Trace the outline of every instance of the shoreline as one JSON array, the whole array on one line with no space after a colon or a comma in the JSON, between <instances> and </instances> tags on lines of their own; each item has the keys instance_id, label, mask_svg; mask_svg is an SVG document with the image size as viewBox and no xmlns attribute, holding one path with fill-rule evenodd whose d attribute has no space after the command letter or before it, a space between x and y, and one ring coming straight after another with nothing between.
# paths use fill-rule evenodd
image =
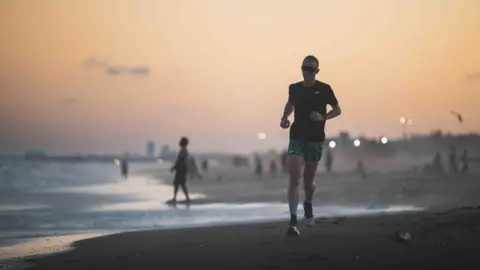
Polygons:
<instances>
[{"instance_id":1,"label":"shoreline","mask_svg":"<svg viewBox=\"0 0 480 270\"><path fill-rule=\"evenodd\" d=\"M105 249L114 249L110 255L116 257L125 255L116 255L121 235L148 235L170 241L178 238L180 243L171 243L176 248L190 250L189 241L202 236L203 232L211 233L212 240L224 241L214 234L214 230L227 231L235 231L240 238L227 240L232 242L224 243L226 249L236 241L243 242L242 236L262 239L263 235L254 228L267 226L276 231L275 237L283 237L288 215L285 192L287 181L286 176L280 174L275 177L267 176L260 178L253 177L251 171L228 168L215 168L202 180L189 181L189 192L203 194L205 198L198 198L192 205L192 210L200 210L221 219L228 220L230 215L223 216L225 212L234 216L243 213L250 217L254 217L246 212L234 212L227 207L217 213L215 207L210 210L210 204L261 204L277 202L285 205L285 216L278 219L220 222L213 224L190 225L171 228L185 222L172 222L171 218L185 218L183 214L178 215L174 211L167 215L165 220L166 227L152 226L144 229L128 230L124 232L106 232L107 238L103 236L81 240L88 237L77 234L65 235L60 237L84 237L69 241L64 238L62 253L46 253L37 248L37 254L21 258L20 263L48 261L52 258L63 258L64 254L78 254L86 251L76 249L86 243L96 242L104 244ZM420 216L461 205L477 205L479 188L473 176L453 182L450 178L433 179L407 173L390 175L375 174L366 181L358 181L354 175L347 173L329 175L321 174L314 199L316 208L334 205L344 207L359 206L363 209L376 209L384 207L401 205L425 207L427 211L418 213L374 213L358 216L347 216L346 220L363 220L367 218L374 220L392 220L394 215L410 219L414 216ZM132 194L148 195L145 198L156 204L166 203L151 191L148 185L139 187L135 182L126 182L122 189L115 189L117 196ZM162 169L157 169L147 174L147 178L157 180L157 183L168 187L162 195L170 195L172 175ZM136 213L134 217L143 211L148 215L154 216L160 214L149 209L133 209ZM320 227L344 215L340 214L335 217L320 218ZM365 233L370 234L368 230L359 231L352 226L352 235ZM0 264L5 261L19 265L17 259L11 258L7 260L0 258ZM262 252L258 245L262 244L254 238L255 245L249 248ZM69 268L82 260L77 258L62 269ZM113 235L116 242L102 242ZM135 238L131 240L139 249L143 249ZM141 204L141 200L126 203ZM29 251L33 248L29 246L23 250ZM220 248L214 252L222 252L224 248ZM153 250L157 247L151 246L147 250ZM272 210L266 209L268 214L272 214ZM50 251L55 252L55 248L50 247ZM179 199L184 198L180 192ZM272 240L264 238L263 242ZM212 254L204 254L207 258ZM41 244L33 240L34 244ZM276 249L270 252L277 253ZM322 211L318 216L322 217ZM218 260L222 258L211 258ZM225 237L230 237L228 233Z\"/></svg>"},{"instance_id":2,"label":"shoreline","mask_svg":"<svg viewBox=\"0 0 480 270\"><path fill-rule=\"evenodd\" d=\"M422 212L371 215L367 216L349 217L317 218L318 224L313 228L300 227L302 235L298 238L293 239L283 236L288 224L287 220L264 222L258 222L251 224L231 224L194 228L183 228L160 230L148 230L105 235L73 242L69 251L33 258L27 258L21 262L35 266L31 269L90 269L96 266L100 269L107 266L117 269L126 269L128 264L139 269L158 269L165 266L175 266L181 269L200 265L215 269L224 269L229 266L240 265L254 269L277 268L289 269L294 267L332 266L336 269L345 269L353 266L357 269L398 269L428 263L443 270L446 260L457 265L467 259L471 262L477 256L474 247L480 238L480 207L461 207L453 209L432 209ZM412 234L412 240L408 243L399 243L390 238L398 231L406 231ZM455 258L444 256L452 252L455 254ZM184 259L175 260L175 256L180 256ZM460 249L463 255L458 258Z\"/></svg>"},{"instance_id":3,"label":"shoreline","mask_svg":"<svg viewBox=\"0 0 480 270\"><path fill-rule=\"evenodd\" d=\"M399 175L400 179L378 177L362 182L358 182L346 175L336 175L324 176L319 183L315 196L315 208L333 205L347 207L354 207L359 206L363 209L374 209L391 206L405 205L422 207L430 211L441 208L450 208L460 205L476 205L477 199L476 193L477 185L472 181L462 181L452 186L451 181L441 179L436 181L428 179L420 180ZM241 205L247 203L266 203L277 202L285 204L285 217L288 217L286 199L284 192L286 185L284 177L258 179L246 176L251 172L233 172L230 178L226 177L222 182L215 179L217 173L224 173L217 170L201 181L191 181L191 192L205 194L206 198L197 198L192 206L192 210L198 205L219 204L237 203ZM243 223L261 223L268 222L268 220L249 220L248 222L235 221L219 222L212 224L188 225L183 227L194 230L200 227L220 226L227 224L226 226L236 226ZM159 223L161 227L154 225L148 228L126 230L124 231L169 230L176 224L169 224L164 227ZM168 178L164 177L161 178L152 173L149 177L156 179L163 185L171 187ZM438 200L438 195L432 198L429 194L440 194L444 196L441 200L445 204L441 205L431 203ZM451 202L449 198L457 198L460 200ZM408 184L409 189L405 189L404 183ZM276 221L284 218L268 219ZM399 193L404 197L398 197ZM113 231L107 229L101 231ZM75 231L72 235L78 235ZM464 193L465 189L469 193Z\"/></svg>"},{"instance_id":4,"label":"shoreline","mask_svg":"<svg viewBox=\"0 0 480 270\"><path fill-rule=\"evenodd\" d=\"M202 223L156 226L138 229L102 230L92 230L88 232L82 232L62 233L51 235L27 238L19 238L19 242L0 246L0 261L13 261L20 257L24 258L34 256L42 256L48 254L70 249L71 244L73 244L78 240L107 235L147 231L155 230L156 231L162 231L188 229L193 229L223 226L239 226L251 224L257 224L279 222L289 215L286 209L285 214L268 218L255 216L248 219L240 220L228 220ZM341 213L337 211L329 212L320 210L338 207L343 208L340 206L318 206L316 214L323 217L331 218L344 216L350 218L378 215L392 215L411 212L416 212L425 211L423 209L408 208L402 209L397 208L404 208L400 206L394 206L390 208L367 209L362 207L352 208L344 207L345 211ZM215 203L211 204L207 201L200 200L196 205L228 205L239 206L244 204L226 203ZM263 204L267 205L270 203L262 202L250 202L254 207ZM363 208L363 212L356 212L362 210ZM298 208L301 209L300 203Z\"/></svg>"},{"instance_id":5,"label":"shoreline","mask_svg":"<svg viewBox=\"0 0 480 270\"><path fill-rule=\"evenodd\" d=\"M83 234L74 234L35 238L11 245L0 247L0 268L4 266L15 269L23 269L23 268L32 265L27 261L48 256L52 256L70 251L75 249L75 243L79 241L103 236L116 233L87 233Z\"/></svg>"}]
</instances>

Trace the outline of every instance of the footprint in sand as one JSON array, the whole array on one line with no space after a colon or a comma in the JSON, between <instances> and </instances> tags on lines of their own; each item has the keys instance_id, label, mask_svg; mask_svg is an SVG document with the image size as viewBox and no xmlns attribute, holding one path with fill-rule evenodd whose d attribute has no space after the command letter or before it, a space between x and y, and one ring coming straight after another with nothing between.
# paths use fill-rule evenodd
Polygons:
<instances>
[{"instance_id":1,"label":"footprint in sand","mask_svg":"<svg viewBox=\"0 0 480 270\"><path fill-rule=\"evenodd\" d=\"M309 260L324 261L329 259L329 257L325 256L323 256L315 254L311 254L309 257Z\"/></svg>"}]
</instances>

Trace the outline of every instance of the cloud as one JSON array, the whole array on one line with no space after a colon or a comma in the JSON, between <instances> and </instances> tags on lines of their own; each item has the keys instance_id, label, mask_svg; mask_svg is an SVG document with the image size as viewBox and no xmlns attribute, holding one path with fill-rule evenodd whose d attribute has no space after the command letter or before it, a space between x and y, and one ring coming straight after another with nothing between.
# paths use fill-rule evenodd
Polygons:
<instances>
[{"instance_id":1,"label":"cloud","mask_svg":"<svg viewBox=\"0 0 480 270\"><path fill-rule=\"evenodd\" d=\"M73 106L78 105L80 101L76 98L72 97L73 98L67 98L63 100L62 99L62 104L66 106Z\"/></svg>"},{"instance_id":2,"label":"cloud","mask_svg":"<svg viewBox=\"0 0 480 270\"><path fill-rule=\"evenodd\" d=\"M112 76L125 75L129 75L127 74L138 76L145 76L149 74L150 72L150 68L148 67L130 67L122 66L124 67L118 66L110 66L105 69L105 70L107 74Z\"/></svg>"},{"instance_id":3,"label":"cloud","mask_svg":"<svg viewBox=\"0 0 480 270\"><path fill-rule=\"evenodd\" d=\"M478 73L472 73L467 75L466 77L466 81L469 82L480 82L480 72L476 72Z\"/></svg>"},{"instance_id":4,"label":"cloud","mask_svg":"<svg viewBox=\"0 0 480 270\"><path fill-rule=\"evenodd\" d=\"M83 66L88 68L89 67L98 67L102 68L106 66L106 61L102 60L100 60L93 58L88 58L83 61Z\"/></svg>"},{"instance_id":5,"label":"cloud","mask_svg":"<svg viewBox=\"0 0 480 270\"><path fill-rule=\"evenodd\" d=\"M150 71L150 67L146 66L131 66L113 65L109 65L106 60L101 60L94 58L88 58L83 61L83 66L86 68L95 68L102 69L107 75L114 76L128 75L139 76L145 76L149 75Z\"/></svg>"}]
</instances>

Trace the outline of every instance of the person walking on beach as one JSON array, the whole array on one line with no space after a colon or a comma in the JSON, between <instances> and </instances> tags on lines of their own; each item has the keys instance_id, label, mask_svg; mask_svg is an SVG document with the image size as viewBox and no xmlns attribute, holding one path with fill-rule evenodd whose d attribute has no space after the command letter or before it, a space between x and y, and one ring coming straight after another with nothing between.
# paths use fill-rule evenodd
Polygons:
<instances>
[{"instance_id":1,"label":"person walking on beach","mask_svg":"<svg viewBox=\"0 0 480 270\"><path fill-rule=\"evenodd\" d=\"M255 162L255 173L258 177L262 177L263 169L263 163L261 158L259 154L255 154L254 160Z\"/></svg>"},{"instance_id":2,"label":"person walking on beach","mask_svg":"<svg viewBox=\"0 0 480 270\"><path fill-rule=\"evenodd\" d=\"M290 223L286 235L289 236L300 236L297 226L297 211L299 199L298 188L303 166L303 183L305 192L304 211L304 216L309 227L315 224L313 213L312 199L315 187L314 183L314 179L319 162L322 156L323 145L325 138L325 122L340 115L341 111L336 97L330 85L316 80L316 76L319 71L319 62L315 56L310 55L304 58L301 68L304 80L290 85L288 98L280 124L281 128L286 129L290 127L290 122L288 118L293 111L294 113L294 120L290 130L290 138L288 147L289 165L289 172L290 178L288 190L288 198L290 214ZM327 113L327 104L331 106L332 110Z\"/></svg>"},{"instance_id":3,"label":"person walking on beach","mask_svg":"<svg viewBox=\"0 0 480 270\"><path fill-rule=\"evenodd\" d=\"M270 162L269 168L270 174L273 178L274 177L277 175L277 169L278 171L277 165L277 161L276 163L275 159L272 159Z\"/></svg>"},{"instance_id":4,"label":"person walking on beach","mask_svg":"<svg viewBox=\"0 0 480 270\"><path fill-rule=\"evenodd\" d=\"M208 166L209 168L208 163L208 159L204 159L206 160L203 160L201 165L202 169L202 170L204 173L208 172Z\"/></svg>"},{"instance_id":5,"label":"person walking on beach","mask_svg":"<svg viewBox=\"0 0 480 270\"><path fill-rule=\"evenodd\" d=\"M367 178L367 174L366 170L365 165L362 159L359 159L357 162L356 172L360 175L361 179L364 180Z\"/></svg>"},{"instance_id":6,"label":"person walking on beach","mask_svg":"<svg viewBox=\"0 0 480 270\"><path fill-rule=\"evenodd\" d=\"M282 173L287 174L288 172L287 159L288 161L288 153L287 151L283 151L281 155L281 159Z\"/></svg>"},{"instance_id":7,"label":"person walking on beach","mask_svg":"<svg viewBox=\"0 0 480 270\"><path fill-rule=\"evenodd\" d=\"M449 162L449 167L450 173L455 174L457 174L459 170L458 169L457 159L456 150L454 146L452 145L450 145Z\"/></svg>"},{"instance_id":8,"label":"person walking on beach","mask_svg":"<svg viewBox=\"0 0 480 270\"><path fill-rule=\"evenodd\" d=\"M468 153L466 149L464 149L462 153L460 158L461 162L461 173L465 173L468 172L469 166L469 160Z\"/></svg>"},{"instance_id":9,"label":"person walking on beach","mask_svg":"<svg viewBox=\"0 0 480 270\"><path fill-rule=\"evenodd\" d=\"M332 168L334 159L333 154L331 151L332 150L327 149L325 165L327 174L332 172Z\"/></svg>"},{"instance_id":10,"label":"person walking on beach","mask_svg":"<svg viewBox=\"0 0 480 270\"><path fill-rule=\"evenodd\" d=\"M127 158L124 158L120 160L121 173L124 178L128 178L128 163L126 159Z\"/></svg>"},{"instance_id":11,"label":"person walking on beach","mask_svg":"<svg viewBox=\"0 0 480 270\"><path fill-rule=\"evenodd\" d=\"M187 203L191 201L190 200L186 184L188 172L188 163L189 154L187 148L189 141L187 137L182 137L179 143L181 149L180 150L175 163L171 169L171 173L175 171L174 184L174 195L172 201L174 204L177 199L177 195L179 187L181 187L185 195Z\"/></svg>"},{"instance_id":12,"label":"person walking on beach","mask_svg":"<svg viewBox=\"0 0 480 270\"><path fill-rule=\"evenodd\" d=\"M441 156L439 152L437 152L434 157L432 163L432 170L434 174L439 175L440 175L444 173L444 170Z\"/></svg>"}]
</instances>

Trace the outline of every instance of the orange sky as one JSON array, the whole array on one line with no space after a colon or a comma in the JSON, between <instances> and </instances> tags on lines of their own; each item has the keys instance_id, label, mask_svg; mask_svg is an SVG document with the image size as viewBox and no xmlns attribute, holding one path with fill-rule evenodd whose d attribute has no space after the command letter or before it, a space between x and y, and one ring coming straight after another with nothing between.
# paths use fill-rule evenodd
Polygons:
<instances>
[{"instance_id":1,"label":"orange sky","mask_svg":"<svg viewBox=\"0 0 480 270\"><path fill-rule=\"evenodd\" d=\"M474 0L347 0L333 1L311 0L295 1L261 0L173 0L169 1L109 0L71 0L67 1L25 0L0 0L0 152L21 151L34 148L61 153L81 152L144 151L146 139L175 145L179 136L186 135L192 138L192 150L247 151L257 148L285 147L288 133L278 127L290 82L301 80L300 65L304 55L314 54L319 58L321 70L319 79L331 84L343 109L343 116L327 123L327 135L335 135L341 130L348 130L354 135L381 136L400 136L399 116L405 115L414 119L411 132L427 132L436 128L452 132L480 131L480 1ZM141 76L129 73L114 76L105 73L107 67L149 67L149 73ZM450 109L462 112L466 122L461 127L449 113ZM254 135L262 130L268 134L267 141L259 141ZM87 59L103 62L103 66L83 65Z\"/></svg>"}]
</instances>

